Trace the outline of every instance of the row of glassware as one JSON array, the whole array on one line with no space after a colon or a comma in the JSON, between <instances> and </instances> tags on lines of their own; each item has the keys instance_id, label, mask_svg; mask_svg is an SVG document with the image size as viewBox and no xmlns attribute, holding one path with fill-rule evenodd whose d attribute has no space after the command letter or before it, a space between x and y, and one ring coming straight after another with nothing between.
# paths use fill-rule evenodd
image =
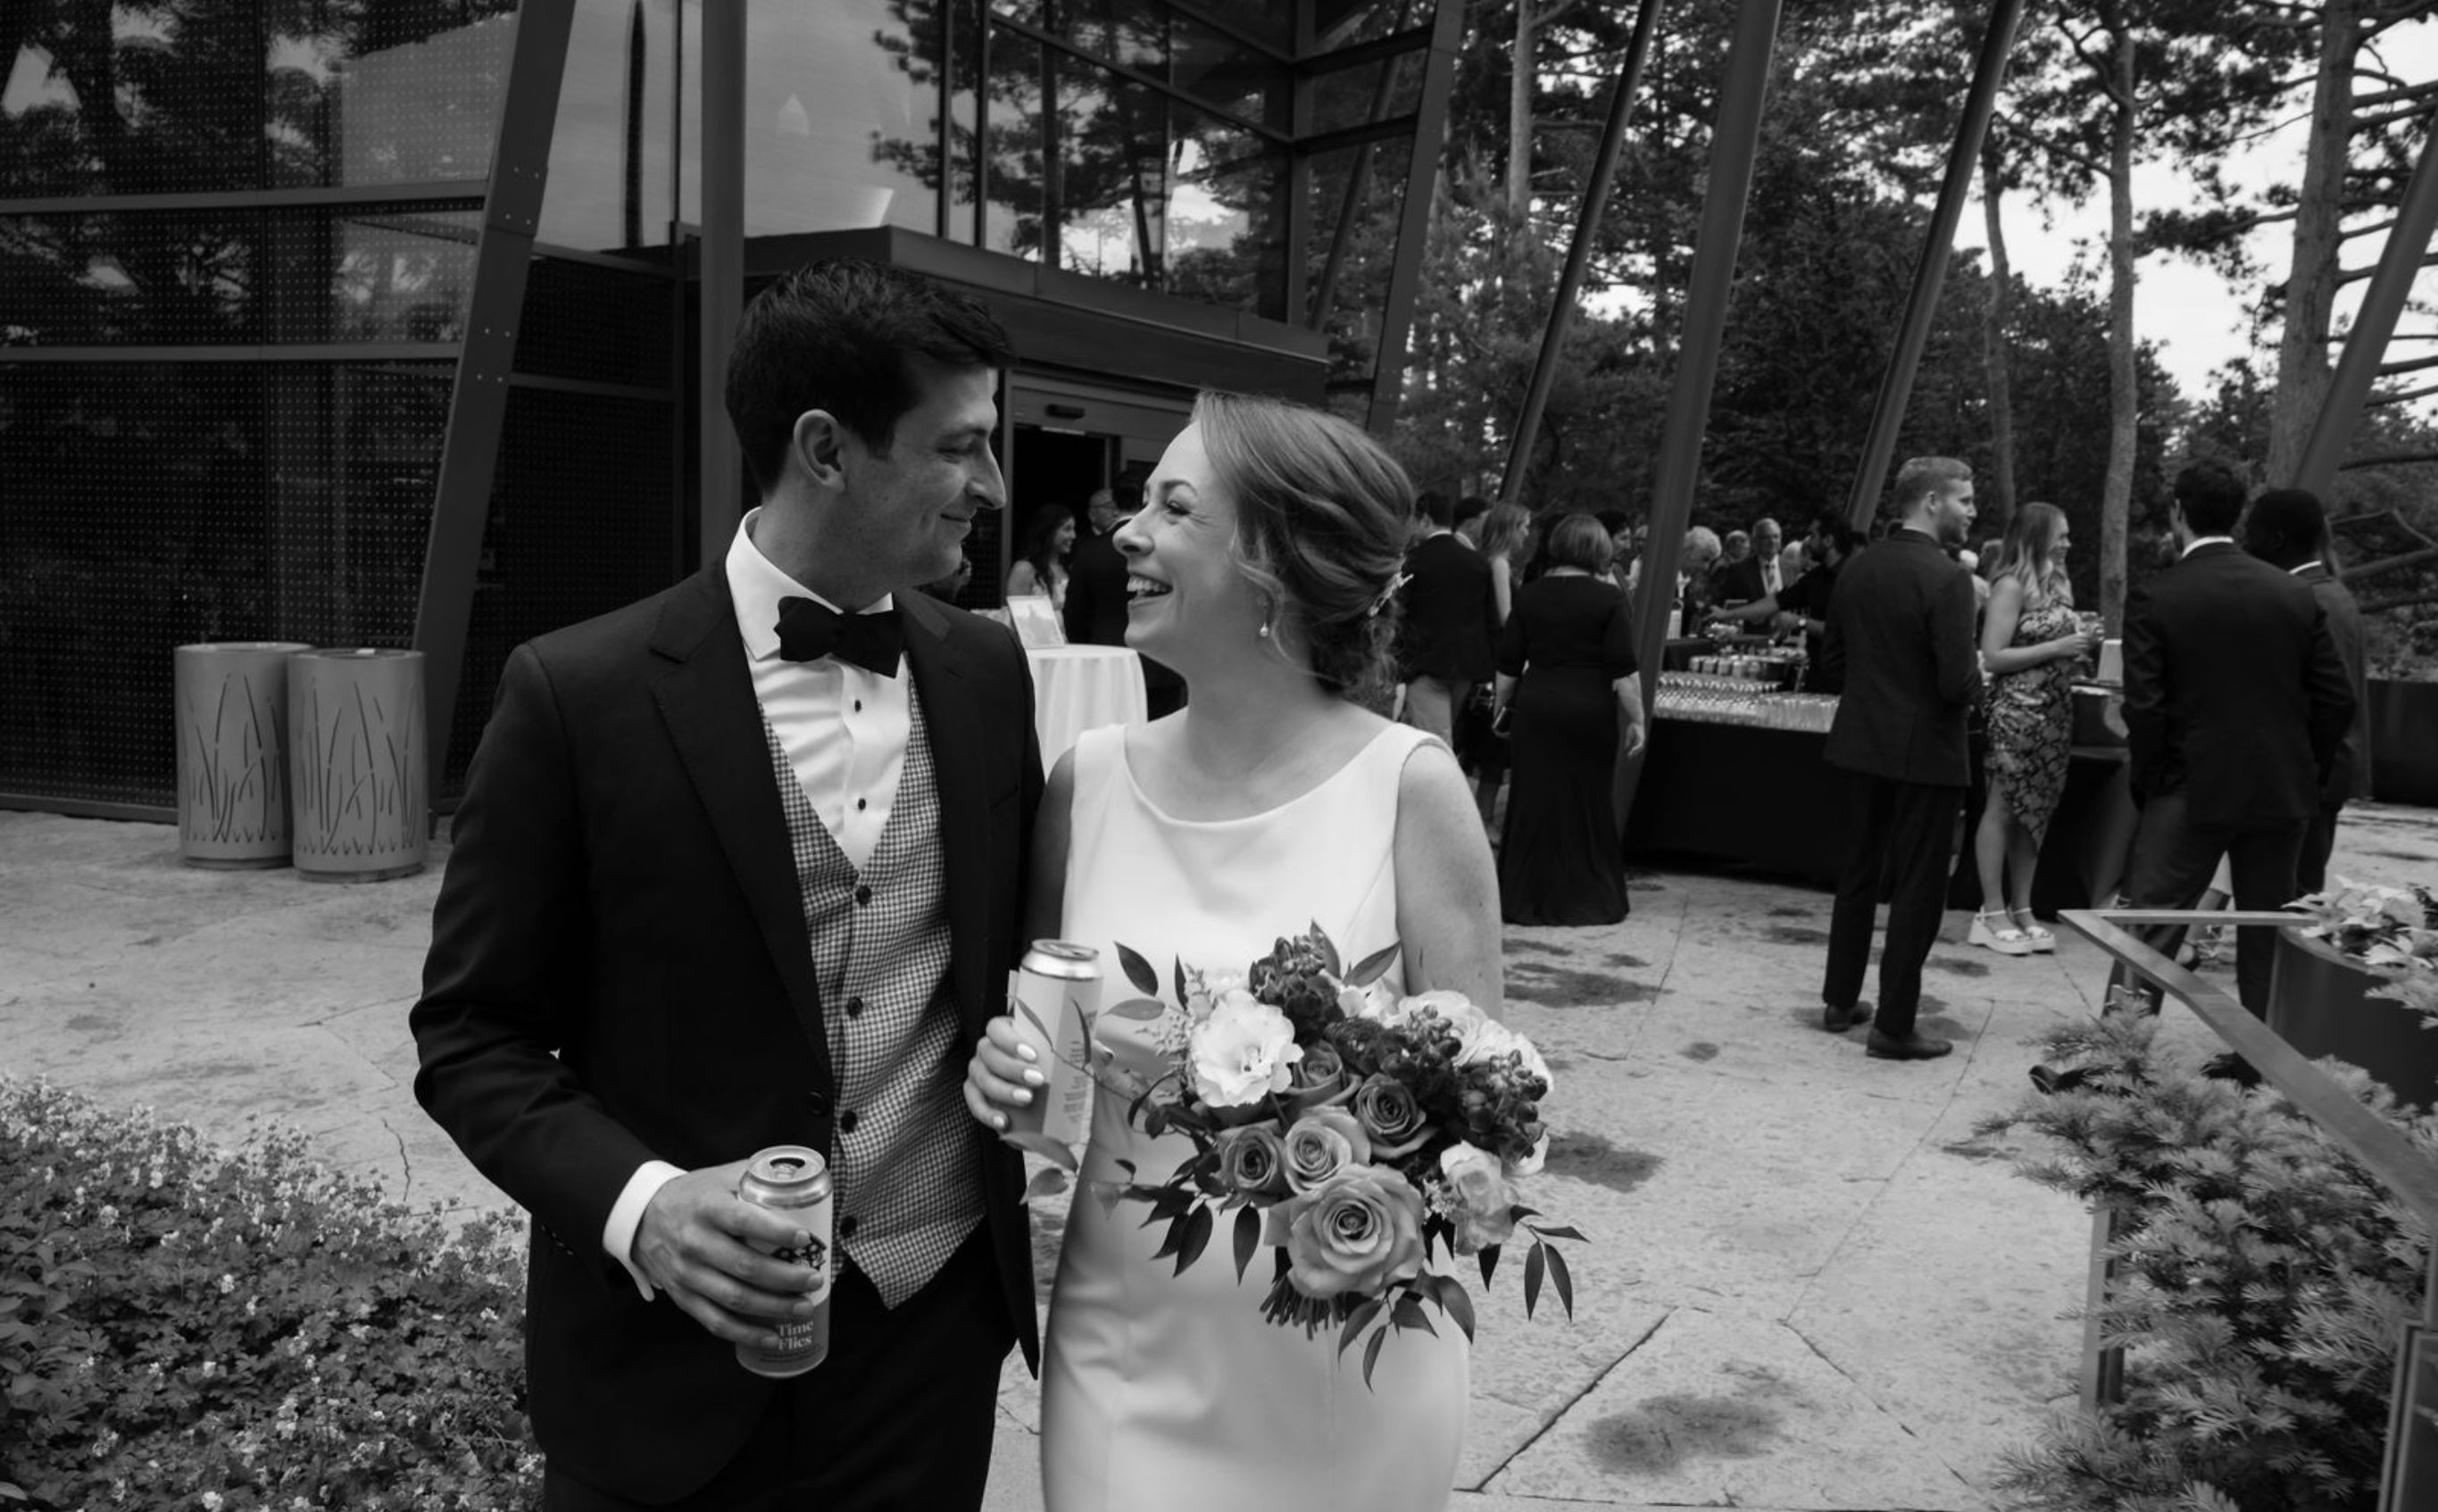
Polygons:
<instances>
[{"instance_id":1,"label":"row of glassware","mask_svg":"<svg viewBox=\"0 0 2438 1512\"><path fill-rule=\"evenodd\" d=\"M1776 692L1764 683L1740 677L1673 672L1661 674L1653 712L1655 717L1747 726L1757 728L1826 733L1832 723L1838 700L1832 695Z\"/></svg>"}]
</instances>

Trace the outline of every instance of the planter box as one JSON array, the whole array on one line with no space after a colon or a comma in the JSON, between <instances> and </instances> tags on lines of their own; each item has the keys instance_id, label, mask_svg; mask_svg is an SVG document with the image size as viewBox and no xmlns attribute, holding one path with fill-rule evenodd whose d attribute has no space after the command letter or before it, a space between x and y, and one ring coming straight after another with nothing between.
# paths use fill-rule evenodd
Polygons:
<instances>
[{"instance_id":1,"label":"planter box","mask_svg":"<svg viewBox=\"0 0 2438 1512\"><path fill-rule=\"evenodd\" d=\"M2373 679L2369 683L2373 796L2378 801L2438 807L2438 681Z\"/></svg>"},{"instance_id":2,"label":"planter box","mask_svg":"<svg viewBox=\"0 0 2438 1512\"><path fill-rule=\"evenodd\" d=\"M2385 974L2370 971L2292 927L2278 930L2268 1023L2304 1056L2331 1056L2364 1069L2407 1102L2428 1107L2438 1102L2438 1032L2423 1029L2421 1016L2398 1001L2368 995L2393 979Z\"/></svg>"}]
</instances>

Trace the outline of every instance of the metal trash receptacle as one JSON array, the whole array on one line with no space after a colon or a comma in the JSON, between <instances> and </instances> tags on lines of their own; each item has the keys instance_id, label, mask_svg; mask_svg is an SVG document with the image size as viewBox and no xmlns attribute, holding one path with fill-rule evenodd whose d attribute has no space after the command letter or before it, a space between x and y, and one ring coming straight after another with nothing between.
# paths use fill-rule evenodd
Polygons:
<instances>
[{"instance_id":1,"label":"metal trash receptacle","mask_svg":"<svg viewBox=\"0 0 2438 1512\"><path fill-rule=\"evenodd\" d=\"M179 853L185 864L204 869L255 869L287 865L291 854L290 749L287 736L288 657L310 646L293 642L231 642L190 644L174 648L173 659Z\"/></svg>"},{"instance_id":2,"label":"metal trash receptacle","mask_svg":"<svg viewBox=\"0 0 2438 1512\"><path fill-rule=\"evenodd\" d=\"M373 881L410 875L423 868L428 851L429 803L422 652L367 648L321 648L298 652L289 659L289 711L292 734L292 855L299 873L315 880Z\"/></svg>"}]
</instances>

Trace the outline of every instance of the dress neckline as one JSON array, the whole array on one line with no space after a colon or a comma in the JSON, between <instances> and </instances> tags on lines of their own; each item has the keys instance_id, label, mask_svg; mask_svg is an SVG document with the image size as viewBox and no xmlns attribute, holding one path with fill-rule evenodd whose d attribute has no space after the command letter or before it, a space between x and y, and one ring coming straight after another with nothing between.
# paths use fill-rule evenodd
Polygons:
<instances>
[{"instance_id":1,"label":"dress neckline","mask_svg":"<svg viewBox=\"0 0 2438 1512\"><path fill-rule=\"evenodd\" d=\"M1303 792L1260 812L1229 818L1199 820L1179 818L1170 814L1150 798L1138 782L1132 768L1130 746L1124 728L1117 730L1119 771L1132 796L1147 812L1163 824L1189 829L1222 830L1264 821L1305 803L1335 784L1360 765L1365 757L1384 740L1399 730L1410 728L1389 721L1338 767Z\"/></svg>"}]
</instances>

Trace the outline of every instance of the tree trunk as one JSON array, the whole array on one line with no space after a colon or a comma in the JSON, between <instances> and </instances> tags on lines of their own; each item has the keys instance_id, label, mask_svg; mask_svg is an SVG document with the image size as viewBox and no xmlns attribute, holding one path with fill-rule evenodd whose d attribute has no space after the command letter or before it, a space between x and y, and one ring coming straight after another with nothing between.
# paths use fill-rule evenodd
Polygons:
<instances>
[{"instance_id":1,"label":"tree trunk","mask_svg":"<svg viewBox=\"0 0 2438 1512\"><path fill-rule=\"evenodd\" d=\"M1993 142L1985 142L1982 153L1985 219L1990 266L1990 294L1984 310L1985 371L1990 419L1992 460L1988 489L1988 534L2005 530L2016 512L2015 452L2008 339L2011 306L2011 273L2003 231L2000 151Z\"/></svg>"},{"instance_id":2,"label":"tree trunk","mask_svg":"<svg viewBox=\"0 0 2438 1512\"><path fill-rule=\"evenodd\" d=\"M2319 24L2320 56L2295 219L2288 275L2284 288L2284 320L2271 409L2266 481L2278 487L2291 483L2328 390L2332 371L2327 350L2340 267L2343 187L2349 157L2353 68L2361 38L2359 0L2326 0Z\"/></svg>"},{"instance_id":3,"label":"tree trunk","mask_svg":"<svg viewBox=\"0 0 2438 1512\"><path fill-rule=\"evenodd\" d=\"M2134 28L2119 6L2109 5L2102 11L2112 49L2112 112L2109 163L2111 289L2109 305L2110 435L2101 509L2100 608L2111 635L2121 632L2128 582L2128 532L2138 428L2137 358L2134 325L2136 262L2133 237L2132 166L2135 128Z\"/></svg>"},{"instance_id":4,"label":"tree trunk","mask_svg":"<svg viewBox=\"0 0 2438 1512\"><path fill-rule=\"evenodd\" d=\"M1511 60L1509 155L1505 194L1514 227L1524 225L1529 209L1532 142L1532 105L1536 77L1534 0L1515 0L1514 40Z\"/></svg>"}]
</instances>

